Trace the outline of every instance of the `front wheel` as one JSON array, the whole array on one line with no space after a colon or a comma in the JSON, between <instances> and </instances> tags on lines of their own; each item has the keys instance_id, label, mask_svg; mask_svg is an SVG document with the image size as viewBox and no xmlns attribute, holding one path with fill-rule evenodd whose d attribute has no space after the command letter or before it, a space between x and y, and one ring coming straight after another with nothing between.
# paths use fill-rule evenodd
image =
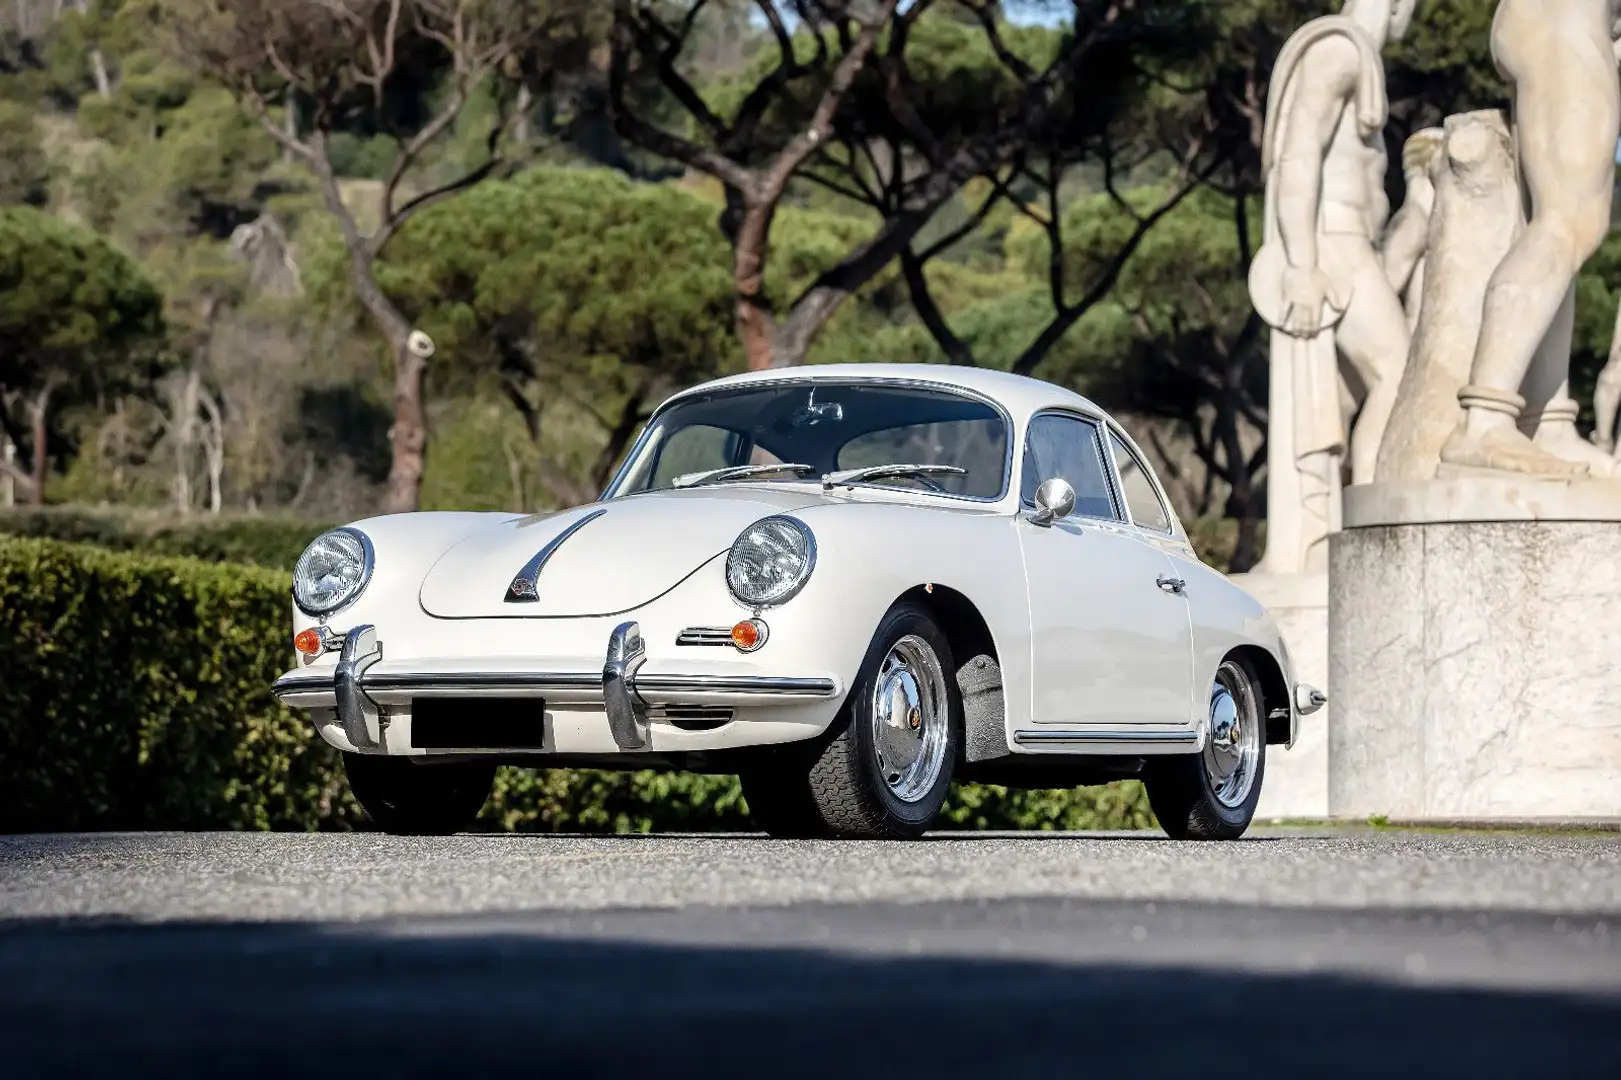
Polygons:
<instances>
[{"instance_id":1,"label":"front wheel","mask_svg":"<svg viewBox=\"0 0 1621 1080\"><path fill-rule=\"evenodd\" d=\"M1172 839L1227 840L1240 838L1251 824L1260 795L1265 765L1265 704L1249 666L1240 659L1228 659L1219 666L1211 691L1207 742L1202 752L1151 758L1144 780L1150 804L1163 829Z\"/></svg>"},{"instance_id":2,"label":"front wheel","mask_svg":"<svg viewBox=\"0 0 1621 1080\"><path fill-rule=\"evenodd\" d=\"M405 835L450 835L472 824L492 790L496 766L492 763L419 764L405 758L344 752L343 759L351 791L373 822L386 833Z\"/></svg>"},{"instance_id":3,"label":"front wheel","mask_svg":"<svg viewBox=\"0 0 1621 1080\"><path fill-rule=\"evenodd\" d=\"M903 602L883 617L844 706L820 749L798 758L791 749L768 769L744 774L744 793L768 833L784 837L825 836L874 839L912 838L921 835L936 818L949 788L961 740L962 710L949 643L929 612L921 606Z\"/></svg>"}]
</instances>

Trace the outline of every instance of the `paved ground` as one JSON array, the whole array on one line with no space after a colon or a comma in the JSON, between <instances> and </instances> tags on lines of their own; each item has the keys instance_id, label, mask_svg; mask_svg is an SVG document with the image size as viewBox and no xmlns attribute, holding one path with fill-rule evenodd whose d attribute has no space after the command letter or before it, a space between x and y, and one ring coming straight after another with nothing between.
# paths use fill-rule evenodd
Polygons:
<instances>
[{"instance_id":1,"label":"paved ground","mask_svg":"<svg viewBox=\"0 0 1621 1080\"><path fill-rule=\"evenodd\" d=\"M1253 1077L1288 1068L1307 1076L1621 1076L1621 836L1333 833L1269 833L1232 845L1175 844L1157 836L936 838L917 844L817 844L746 838L463 837L417 842L372 836L153 835L0 838L0 1076L225 1072L238 1076L384 1069L394 1078L501 1067L560 1076L960 1077L1099 1075Z\"/></svg>"}]
</instances>

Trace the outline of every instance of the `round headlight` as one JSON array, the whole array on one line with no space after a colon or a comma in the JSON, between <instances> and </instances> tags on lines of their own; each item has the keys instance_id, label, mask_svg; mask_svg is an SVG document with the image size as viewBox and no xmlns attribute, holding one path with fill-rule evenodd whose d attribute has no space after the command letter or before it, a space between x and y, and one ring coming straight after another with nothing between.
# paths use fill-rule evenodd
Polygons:
<instances>
[{"instance_id":1,"label":"round headlight","mask_svg":"<svg viewBox=\"0 0 1621 1080\"><path fill-rule=\"evenodd\" d=\"M308 615L318 617L332 613L353 601L365 588L373 570L373 551L369 538L359 530L345 527L325 533L310 544L296 564L293 581L293 593L296 605Z\"/></svg>"},{"instance_id":2,"label":"round headlight","mask_svg":"<svg viewBox=\"0 0 1621 1080\"><path fill-rule=\"evenodd\" d=\"M734 542L726 561L726 576L729 589L739 602L750 608L762 608L784 603L800 590L810 575L815 563L815 540L809 527L793 517L774 516L762 519L749 526Z\"/></svg>"}]
</instances>

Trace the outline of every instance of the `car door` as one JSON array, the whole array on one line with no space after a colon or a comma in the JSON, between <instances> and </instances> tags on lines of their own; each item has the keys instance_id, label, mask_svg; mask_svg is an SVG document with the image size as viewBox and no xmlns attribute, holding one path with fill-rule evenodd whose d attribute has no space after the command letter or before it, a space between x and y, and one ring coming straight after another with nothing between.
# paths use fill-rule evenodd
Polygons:
<instances>
[{"instance_id":1,"label":"car door","mask_svg":"<svg viewBox=\"0 0 1621 1080\"><path fill-rule=\"evenodd\" d=\"M1077 492L1072 514L1044 528L1023 516L1018 526L1030 608L1032 639L1032 721L1045 725L1187 724L1190 719L1192 648L1186 600L1169 587L1173 567L1167 555L1129 524L1098 422L1068 413L1039 413L1028 426L1021 473L1021 495L1026 507L1033 507L1036 487L1048 478L1063 477Z\"/></svg>"}]
</instances>

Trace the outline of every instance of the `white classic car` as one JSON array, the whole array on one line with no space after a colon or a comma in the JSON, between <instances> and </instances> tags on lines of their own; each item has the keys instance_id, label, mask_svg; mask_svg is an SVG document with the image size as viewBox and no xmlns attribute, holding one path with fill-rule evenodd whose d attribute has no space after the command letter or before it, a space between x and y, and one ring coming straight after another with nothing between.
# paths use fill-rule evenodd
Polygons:
<instances>
[{"instance_id":1,"label":"white classic car","mask_svg":"<svg viewBox=\"0 0 1621 1080\"><path fill-rule=\"evenodd\" d=\"M836 365L737 375L681 392L658 408L599 502L550 514L424 512L372 518L324 534L299 558L294 577L296 667L273 686L281 701L310 710L319 734L343 752L353 793L376 822L391 832L449 832L469 824L488 796L497 763L738 773L752 815L775 836L914 837L930 827L954 778L1028 787L1063 787L1141 776L1160 824L1175 838L1238 838L1250 824L1261 788L1268 745L1293 743L1299 717L1322 705L1322 694L1296 681L1279 631L1259 603L1197 559L1144 456L1114 421L1082 396L1010 374L939 366Z\"/></svg>"}]
</instances>

